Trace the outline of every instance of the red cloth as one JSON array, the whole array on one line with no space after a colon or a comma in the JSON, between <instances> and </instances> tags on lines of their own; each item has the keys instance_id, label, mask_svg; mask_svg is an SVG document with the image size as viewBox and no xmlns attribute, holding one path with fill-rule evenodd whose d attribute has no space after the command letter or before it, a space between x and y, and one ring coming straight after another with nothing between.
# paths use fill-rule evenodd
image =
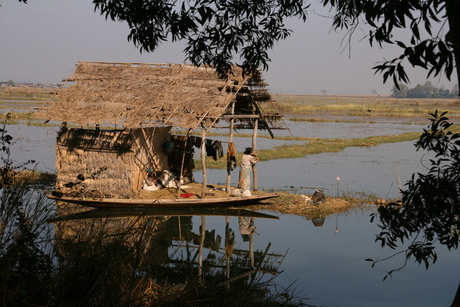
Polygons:
<instances>
[{"instance_id":1,"label":"red cloth","mask_svg":"<svg viewBox=\"0 0 460 307\"><path fill-rule=\"evenodd\" d=\"M186 193L184 194L180 194L180 197L187 198L192 197L190 196L194 196L194 194L192 193Z\"/></svg>"}]
</instances>

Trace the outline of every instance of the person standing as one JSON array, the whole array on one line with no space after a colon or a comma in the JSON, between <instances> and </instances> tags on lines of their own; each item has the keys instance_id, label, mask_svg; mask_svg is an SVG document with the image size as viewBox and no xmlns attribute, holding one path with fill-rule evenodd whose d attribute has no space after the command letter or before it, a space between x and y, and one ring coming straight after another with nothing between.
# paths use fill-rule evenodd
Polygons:
<instances>
[{"instance_id":1,"label":"person standing","mask_svg":"<svg viewBox=\"0 0 460 307\"><path fill-rule=\"evenodd\" d=\"M240 171L239 175L238 188L242 190L242 196L251 196L250 187L250 178L253 165L259 160L256 154L252 152L252 148L248 146L245 150L242 156L240 166Z\"/></svg>"}]
</instances>

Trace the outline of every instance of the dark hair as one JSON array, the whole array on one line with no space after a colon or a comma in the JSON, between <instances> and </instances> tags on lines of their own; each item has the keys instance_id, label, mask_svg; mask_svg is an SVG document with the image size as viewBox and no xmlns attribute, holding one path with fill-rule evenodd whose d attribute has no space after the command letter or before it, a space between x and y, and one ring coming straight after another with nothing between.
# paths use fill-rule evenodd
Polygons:
<instances>
[{"instance_id":1,"label":"dark hair","mask_svg":"<svg viewBox=\"0 0 460 307\"><path fill-rule=\"evenodd\" d=\"M249 147L245 149L244 154L251 154L252 153L252 149L253 148Z\"/></svg>"}]
</instances>

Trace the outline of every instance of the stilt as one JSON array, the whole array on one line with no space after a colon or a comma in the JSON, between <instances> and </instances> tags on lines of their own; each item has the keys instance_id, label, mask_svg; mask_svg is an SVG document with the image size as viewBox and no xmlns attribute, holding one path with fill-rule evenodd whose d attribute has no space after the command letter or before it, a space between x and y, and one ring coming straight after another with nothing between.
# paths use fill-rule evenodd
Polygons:
<instances>
[{"instance_id":1,"label":"stilt","mask_svg":"<svg viewBox=\"0 0 460 307\"><path fill-rule=\"evenodd\" d=\"M256 147L257 145L257 137L258 123L258 119L255 119L254 122L254 127L252 139L252 149L255 154L257 149ZM253 191L257 191L258 189L258 177L256 164L252 166L253 176Z\"/></svg>"},{"instance_id":2,"label":"stilt","mask_svg":"<svg viewBox=\"0 0 460 307\"><path fill-rule=\"evenodd\" d=\"M203 126L201 133L202 142L201 145L201 157L202 167L203 181L202 185L201 198L205 198L206 189L207 183L207 178L206 161L205 163L206 157L206 150L205 146L206 138L206 131L204 127Z\"/></svg>"},{"instance_id":3,"label":"stilt","mask_svg":"<svg viewBox=\"0 0 460 307\"><path fill-rule=\"evenodd\" d=\"M229 195L230 194L231 176L231 161L227 161L227 170L226 187L226 191ZM234 118L231 118L230 123L230 129L229 133L228 144L229 144L234 141L233 140ZM232 116L234 113L235 103L233 101L232 108Z\"/></svg>"}]
</instances>

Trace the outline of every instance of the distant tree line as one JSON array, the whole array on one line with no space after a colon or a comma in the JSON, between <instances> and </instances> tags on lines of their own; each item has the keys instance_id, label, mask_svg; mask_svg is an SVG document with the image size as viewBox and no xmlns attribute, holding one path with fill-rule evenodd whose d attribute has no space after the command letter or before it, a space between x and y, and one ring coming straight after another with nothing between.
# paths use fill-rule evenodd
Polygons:
<instances>
[{"instance_id":1,"label":"distant tree line","mask_svg":"<svg viewBox=\"0 0 460 307\"><path fill-rule=\"evenodd\" d=\"M424 85L418 84L413 88L409 88L404 84L399 84L399 88L395 85L393 86L392 91L392 97L401 98L455 98L459 96L459 91L458 84L455 84L452 90L446 89L442 86L439 88L435 87L429 80Z\"/></svg>"}]
</instances>

